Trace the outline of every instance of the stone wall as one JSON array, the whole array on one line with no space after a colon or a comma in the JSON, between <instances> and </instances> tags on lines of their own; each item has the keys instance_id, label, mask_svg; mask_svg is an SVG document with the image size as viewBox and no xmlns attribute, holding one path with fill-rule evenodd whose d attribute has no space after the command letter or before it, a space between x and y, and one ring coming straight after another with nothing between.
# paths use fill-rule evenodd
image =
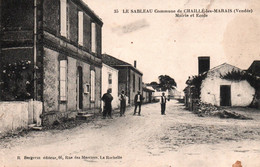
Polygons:
<instances>
[{"instance_id":1,"label":"stone wall","mask_svg":"<svg viewBox=\"0 0 260 167\"><path fill-rule=\"evenodd\" d=\"M10 132L25 128L29 128L28 127L29 124L37 124L37 126L41 126L41 120L40 116L42 113L42 102L29 100L31 101L23 102L14 101L12 102L0 102L0 135Z\"/></svg>"}]
</instances>

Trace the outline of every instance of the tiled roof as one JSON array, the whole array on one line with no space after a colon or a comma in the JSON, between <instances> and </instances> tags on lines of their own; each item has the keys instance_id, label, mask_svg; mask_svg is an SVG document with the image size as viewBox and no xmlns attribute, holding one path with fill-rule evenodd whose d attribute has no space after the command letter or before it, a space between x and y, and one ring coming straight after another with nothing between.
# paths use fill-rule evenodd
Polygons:
<instances>
[{"instance_id":1,"label":"tiled roof","mask_svg":"<svg viewBox=\"0 0 260 167\"><path fill-rule=\"evenodd\" d=\"M132 65L128 63L118 59L114 57L107 54L102 54L102 61L106 64L111 65L109 66L123 65L130 66Z\"/></svg>"},{"instance_id":2,"label":"tiled roof","mask_svg":"<svg viewBox=\"0 0 260 167\"><path fill-rule=\"evenodd\" d=\"M129 67L135 71L141 74L142 75L144 74L136 68L134 67L129 63L125 62L110 55L106 54L102 54L102 62L110 66L115 67L123 67L121 66Z\"/></svg>"}]
</instances>

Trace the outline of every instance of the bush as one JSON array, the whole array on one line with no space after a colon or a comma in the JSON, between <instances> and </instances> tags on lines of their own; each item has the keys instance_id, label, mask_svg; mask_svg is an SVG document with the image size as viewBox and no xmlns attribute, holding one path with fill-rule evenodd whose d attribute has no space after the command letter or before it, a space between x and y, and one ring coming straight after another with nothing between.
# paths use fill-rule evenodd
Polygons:
<instances>
[{"instance_id":1,"label":"bush","mask_svg":"<svg viewBox=\"0 0 260 167\"><path fill-rule=\"evenodd\" d=\"M1 92L0 99L4 101L21 101L25 100L30 99L33 97L33 81L34 83L33 76L33 66L31 62L32 61L17 61L19 62L11 63L3 65L1 73L0 84Z\"/></svg>"}]
</instances>

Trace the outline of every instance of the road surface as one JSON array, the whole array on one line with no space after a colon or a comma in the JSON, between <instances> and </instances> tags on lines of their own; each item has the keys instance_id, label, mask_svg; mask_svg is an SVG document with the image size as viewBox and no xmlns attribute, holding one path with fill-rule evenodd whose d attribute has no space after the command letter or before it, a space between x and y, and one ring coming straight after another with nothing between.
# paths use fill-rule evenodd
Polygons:
<instances>
[{"instance_id":1,"label":"road surface","mask_svg":"<svg viewBox=\"0 0 260 167\"><path fill-rule=\"evenodd\" d=\"M253 120L222 119L213 117L199 117L184 109L184 106L173 100L167 104L166 111L166 115L160 115L160 103L143 105L141 116L133 116L133 108L128 108L125 117L118 117L118 115L114 115L114 119L108 119L104 120L98 117L94 122L85 123L75 128L63 130L51 130L39 132L31 132L23 137L4 139L1 140L0 149L0 166L20 166L24 167L33 166L41 167L49 166L53 167L66 166L81 166L88 167L103 166L107 167L126 166L133 167L138 166L143 167L147 166L154 167L207 167L211 166L224 167L231 167L237 160L241 161L243 167L260 167L260 118L259 114L253 113L256 118Z\"/></svg>"}]
</instances>

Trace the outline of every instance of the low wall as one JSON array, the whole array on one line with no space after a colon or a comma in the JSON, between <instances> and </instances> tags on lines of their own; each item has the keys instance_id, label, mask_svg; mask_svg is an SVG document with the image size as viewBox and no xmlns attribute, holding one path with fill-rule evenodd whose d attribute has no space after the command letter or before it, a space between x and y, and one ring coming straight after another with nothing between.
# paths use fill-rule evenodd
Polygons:
<instances>
[{"instance_id":1,"label":"low wall","mask_svg":"<svg viewBox=\"0 0 260 167\"><path fill-rule=\"evenodd\" d=\"M38 125L36 126L41 126L41 121L40 116L42 112L42 102L29 100L31 101L21 102L14 101L10 102L0 102L0 133L3 134L12 131L14 131L19 129L28 128L28 125L33 124L33 123Z\"/></svg>"}]
</instances>

